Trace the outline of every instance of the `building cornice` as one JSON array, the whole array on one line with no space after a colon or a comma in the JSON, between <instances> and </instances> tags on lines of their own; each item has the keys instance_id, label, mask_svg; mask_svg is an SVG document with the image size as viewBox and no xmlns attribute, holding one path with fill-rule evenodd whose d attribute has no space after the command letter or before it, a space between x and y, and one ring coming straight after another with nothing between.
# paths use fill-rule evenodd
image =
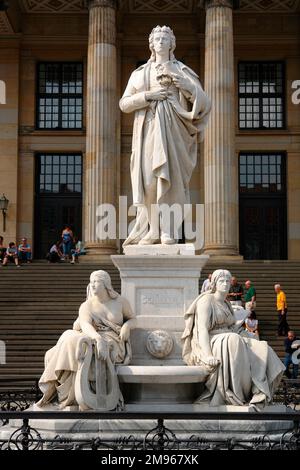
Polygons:
<instances>
[{"instance_id":1,"label":"building cornice","mask_svg":"<svg viewBox=\"0 0 300 470\"><path fill-rule=\"evenodd\" d=\"M225 7L233 9L238 9L239 7L239 0L203 0L200 2L200 6L207 8L205 9L221 7Z\"/></svg>"},{"instance_id":2,"label":"building cornice","mask_svg":"<svg viewBox=\"0 0 300 470\"><path fill-rule=\"evenodd\" d=\"M115 0L85 0L85 4L88 9L94 8L97 7L109 7L115 9L117 8L117 1Z\"/></svg>"}]
</instances>

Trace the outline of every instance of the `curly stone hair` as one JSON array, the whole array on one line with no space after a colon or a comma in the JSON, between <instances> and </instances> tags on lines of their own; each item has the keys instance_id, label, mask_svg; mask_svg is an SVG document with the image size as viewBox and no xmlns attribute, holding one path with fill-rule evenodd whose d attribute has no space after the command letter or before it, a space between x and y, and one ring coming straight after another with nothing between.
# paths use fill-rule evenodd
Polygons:
<instances>
[{"instance_id":1,"label":"curly stone hair","mask_svg":"<svg viewBox=\"0 0 300 470\"><path fill-rule=\"evenodd\" d=\"M169 34L171 43L170 54L169 60L175 60L174 51L176 47L176 39L172 29L170 27L166 26L160 26L158 25L154 28L153 28L149 36L149 47L151 52L151 56L149 60L149 62L154 62L156 57L156 54L154 48L154 34L157 33L161 32Z\"/></svg>"}]
</instances>

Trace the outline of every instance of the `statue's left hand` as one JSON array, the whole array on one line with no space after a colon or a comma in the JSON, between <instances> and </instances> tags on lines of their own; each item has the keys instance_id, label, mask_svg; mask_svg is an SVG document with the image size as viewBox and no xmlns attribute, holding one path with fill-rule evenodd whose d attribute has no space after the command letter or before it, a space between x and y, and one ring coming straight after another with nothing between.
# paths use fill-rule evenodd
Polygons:
<instances>
[{"instance_id":1,"label":"statue's left hand","mask_svg":"<svg viewBox=\"0 0 300 470\"><path fill-rule=\"evenodd\" d=\"M192 89L191 84L189 80L177 74L173 73L172 74L173 82L177 88L185 90L191 93L192 93Z\"/></svg>"},{"instance_id":2,"label":"statue's left hand","mask_svg":"<svg viewBox=\"0 0 300 470\"><path fill-rule=\"evenodd\" d=\"M120 339L123 341L127 341L129 339L130 333L130 327L129 327L126 322L122 327L120 333Z\"/></svg>"},{"instance_id":3,"label":"statue's left hand","mask_svg":"<svg viewBox=\"0 0 300 470\"><path fill-rule=\"evenodd\" d=\"M96 343L97 357L101 360L106 360L108 356L108 348L106 342L100 338L98 339L97 339Z\"/></svg>"}]
</instances>

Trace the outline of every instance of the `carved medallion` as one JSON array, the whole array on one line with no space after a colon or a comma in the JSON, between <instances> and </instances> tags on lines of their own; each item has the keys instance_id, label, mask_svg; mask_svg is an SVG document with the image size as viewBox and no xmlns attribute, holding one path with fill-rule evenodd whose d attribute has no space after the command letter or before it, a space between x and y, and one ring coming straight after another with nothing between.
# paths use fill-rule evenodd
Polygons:
<instances>
[{"instance_id":1,"label":"carved medallion","mask_svg":"<svg viewBox=\"0 0 300 470\"><path fill-rule=\"evenodd\" d=\"M146 346L149 353L153 356L157 358L164 358L170 354L173 348L174 344L173 340L169 333L163 330L157 330L152 332L148 336Z\"/></svg>"}]
</instances>

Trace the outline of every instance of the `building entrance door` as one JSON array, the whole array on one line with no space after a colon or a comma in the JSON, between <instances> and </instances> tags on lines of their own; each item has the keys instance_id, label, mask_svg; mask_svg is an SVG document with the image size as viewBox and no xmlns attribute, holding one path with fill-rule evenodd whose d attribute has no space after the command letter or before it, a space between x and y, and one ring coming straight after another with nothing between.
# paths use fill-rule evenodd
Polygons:
<instances>
[{"instance_id":1,"label":"building entrance door","mask_svg":"<svg viewBox=\"0 0 300 470\"><path fill-rule=\"evenodd\" d=\"M35 211L35 249L34 254L35 258L44 258L49 250L50 246L61 238L61 233L64 225L69 224L76 235L81 239L82 233L82 156L78 154L38 154L36 164L36 188Z\"/></svg>"},{"instance_id":2,"label":"building entrance door","mask_svg":"<svg viewBox=\"0 0 300 470\"><path fill-rule=\"evenodd\" d=\"M239 209L240 245L240 251L244 258L256 260L263 259L287 259L287 232L285 166L285 155L281 154L251 154L240 154L240 200Z\"/></svg>"}]
</instances>

